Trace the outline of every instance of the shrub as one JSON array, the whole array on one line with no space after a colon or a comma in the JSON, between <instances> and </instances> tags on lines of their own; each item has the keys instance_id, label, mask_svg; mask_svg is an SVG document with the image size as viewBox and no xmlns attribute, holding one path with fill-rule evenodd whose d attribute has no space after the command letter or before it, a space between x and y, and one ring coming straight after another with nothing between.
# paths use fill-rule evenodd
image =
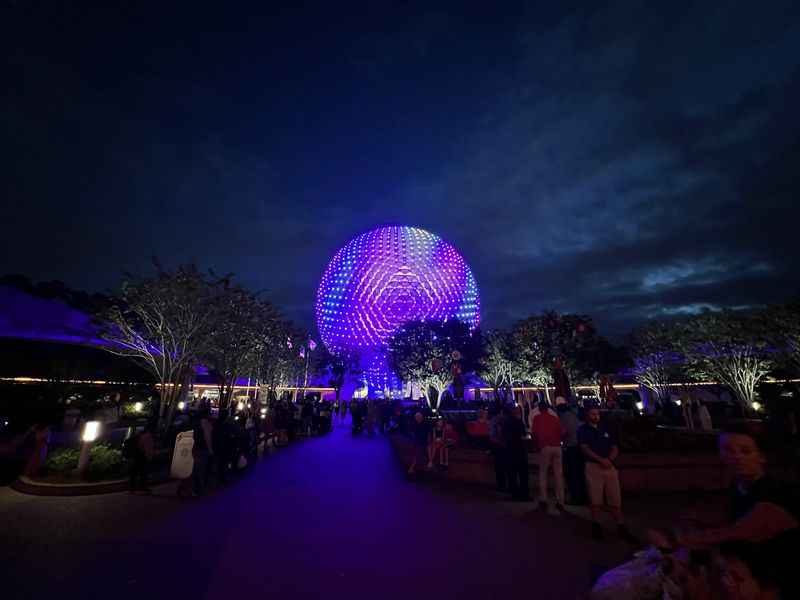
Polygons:
<instances>
[{"instance_id":1,"label":"shrub","mask_svg":"<svg viewBox=\"0 0 800 600\"><path fill-rule=\"evenodd\" d=\"M94 445L90 450L89 461L86 472L88 479L95 480L111 478L117 476L121 476L124 472L124 461L121 450L102 443Z\"/></svg>"},{"instance_id":2,"label":"shrub","mask_svg":"<svg viewBox=\"0 0 800 600\"><path fill-rule=\"evenodd\" d=\"M80 453L78 449L68 448L61 448L49 454L45 462L45 468L47 472L62 475L66 475L77 468Z\"/></svg>"}]
</instances>

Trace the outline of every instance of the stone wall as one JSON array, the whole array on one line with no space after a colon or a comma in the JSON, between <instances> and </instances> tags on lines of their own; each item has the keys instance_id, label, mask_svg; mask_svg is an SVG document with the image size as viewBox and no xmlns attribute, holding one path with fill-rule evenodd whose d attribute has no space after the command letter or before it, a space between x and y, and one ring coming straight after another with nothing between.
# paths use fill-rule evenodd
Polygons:
<instances>
[{"instance_id":1,"label":"stone wall","mask_svg":"<svg viewBox=\"0 0 800 600\"><path fill-rule=\"evenodd\" d=\"M688 455L654 453L650 454L621 454L617 462L620 474L621 486L625 492L643 493L659 493L682 492L693 490L714 491L725 489L728 485L729 479L717 456L708 454ZM464 482L494 485L495 481L492 456L482 451L466 448L458 448L451 451L447 478ZM402 435L391 435L391 442L403 465L410 465L414 450L411 441ZM531 482L538 476L538 453L529 453L529 459Z\"/></svg>"}]
</instances>

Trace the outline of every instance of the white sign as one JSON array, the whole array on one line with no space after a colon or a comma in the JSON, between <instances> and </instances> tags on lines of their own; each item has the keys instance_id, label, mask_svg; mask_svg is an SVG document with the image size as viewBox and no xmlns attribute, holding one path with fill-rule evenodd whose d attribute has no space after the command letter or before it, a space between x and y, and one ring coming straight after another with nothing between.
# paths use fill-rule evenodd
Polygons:
<instances>
[{"instance_id":1,"label":"white sign","mask_svg":"<svg viewBox=\"0 0 800 600\"><path fill-rule=\"evenodd\" d=\"M193 464L193 459L192 452L194 441L193 431L187 431L177 434L170 472L171 477L177 479L186 479L192 476Z\"/></svg>"}]
</instances>

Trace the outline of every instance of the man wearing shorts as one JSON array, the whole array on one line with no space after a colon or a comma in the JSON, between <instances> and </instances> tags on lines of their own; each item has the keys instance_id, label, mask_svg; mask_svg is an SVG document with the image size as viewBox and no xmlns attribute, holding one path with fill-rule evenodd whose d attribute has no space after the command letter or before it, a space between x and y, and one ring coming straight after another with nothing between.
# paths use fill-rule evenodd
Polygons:
<instances>
[{"instance_id":1,"label":"man wearing shorts","mask_svg":"<svg viewBox=\"0 0 800 600\"><path fill-rule=\"evenodd\" d=\"M625 525L621 507L621 497L619 479L615 461L619 453L616 440L600 423L600 412L597 407L586 408L586 423L579 428L577 433L578 443L586 459L585 474L588 489L592 522L592 535L597 540L604 540L604 533L598 519L605 503L612 514L617 525L620 538L631 543L638 543L636 539L629 531Z\"/></svg>"}]
</instances>

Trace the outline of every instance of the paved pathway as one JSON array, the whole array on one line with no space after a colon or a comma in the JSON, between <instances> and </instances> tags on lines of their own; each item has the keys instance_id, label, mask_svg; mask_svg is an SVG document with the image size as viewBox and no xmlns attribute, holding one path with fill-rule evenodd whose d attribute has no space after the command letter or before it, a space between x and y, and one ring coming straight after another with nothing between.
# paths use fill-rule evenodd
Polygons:
<instances>
[{"instance_id":1,"label":"paved pathway","mask_svg":"<svg viewBox=\"0 0 800 600\"><path fill-rule=\"evenodd\" d=\"M0 488L0 595L4 598L41 598L54 591L61 598L264 598L488 598L573 598L586 589L599 568L619 562L630 549L614 543L599 545L587 539L587 522L569 516L559 518L532 511L533 506L500 501L484 490L407 481L385 438L353 437L343 424L329 435L299 442L265 457L249 475L204 498L180 500L174 496L174 485L162 486L152 498L122 494L77 498L35 498ZM10 581L15 591L6 595Z\"/></svg>"}]
</instances>

